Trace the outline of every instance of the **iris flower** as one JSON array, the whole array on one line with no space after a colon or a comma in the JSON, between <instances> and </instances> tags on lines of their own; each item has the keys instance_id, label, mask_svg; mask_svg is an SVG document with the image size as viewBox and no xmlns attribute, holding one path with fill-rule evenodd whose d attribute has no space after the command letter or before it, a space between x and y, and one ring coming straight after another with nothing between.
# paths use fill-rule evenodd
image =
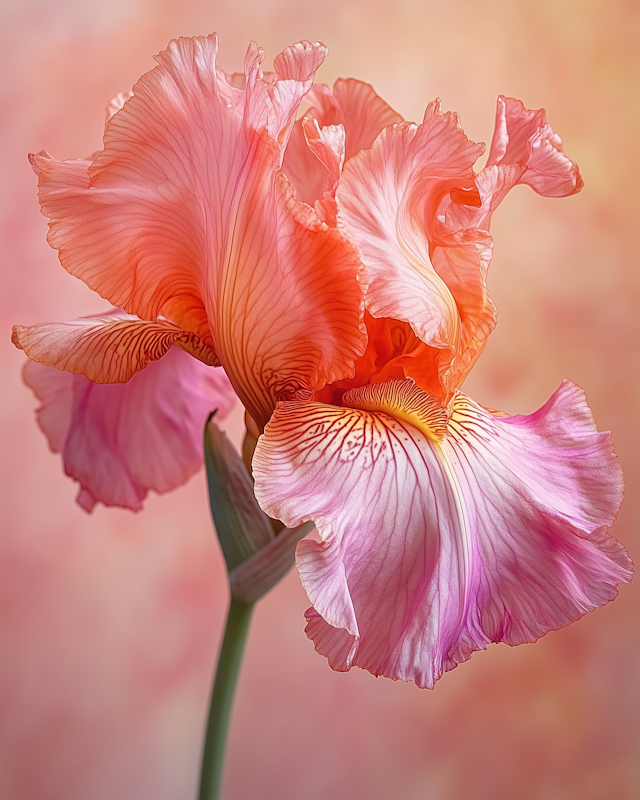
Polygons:
<instances>
[{"instance_id":1,"label":"iris flower","mask_svg":"<svg viewBox=\"0 0 640 800\"><path fill-rule=\"evenodd\" d=\"M267 513L292 528L312 519L320 539L299 542L296 564L311 603L305 631L336 671L354 666L430 688L441 675L490 642L529 643L614 598L617 583L630 580L631 566L624 548L607 534L622 500L622 476L609 433L598 432L582 391L567 380L534 415L510 417L485 409L460 389L497 322L486 281L493 245L489 229L491 215L512 187L523 182L544 196L565 197L581 189L581 176L541 111L529 111L517 100L499 97L494 136L484 170L472 168L485 147L467 139L457 117L431 102L420 125L405 121L363 82L339 79L333 88L312 84L327 48L304 41L282 51L271 74L261 72L262 50L250 44L243 74L228 75L216 66L217 38L208 37L174 40L129 95L112 102L102 150L93 160L57 161L44 152L33 157L43 213L50 218L49 240L64 266L121 311L69 323L14 328L14 342L37 362L26 377L42 399L41 421L51 440L75 459L71 472L87 490L85 508L97 500L138 507L147 487L163 490L185 479L188 470L174 470L184 416L201 417L205 403L230 397L223 378L210 380L219 365L247 410L248 427L257 440L252 464L256 498ZM86 443L132 382L154 375L144 398L165 413L148 416L135 395L118 416L117 462L125 473L132 457L152 460L167 480L152 482L140 467L129 496L112 497L98 475L103 446ZM113 392L90 419L67 414L65 435L57 431L59 398L44 389L54 366L98 393ZM209 387L194 400L193 381L171 378L178 357L185 373L195 369ZM127 444L141 414L147 426L133 448ZM309 109L298 117L303 97Z\"/></svg>"}]
</instances>

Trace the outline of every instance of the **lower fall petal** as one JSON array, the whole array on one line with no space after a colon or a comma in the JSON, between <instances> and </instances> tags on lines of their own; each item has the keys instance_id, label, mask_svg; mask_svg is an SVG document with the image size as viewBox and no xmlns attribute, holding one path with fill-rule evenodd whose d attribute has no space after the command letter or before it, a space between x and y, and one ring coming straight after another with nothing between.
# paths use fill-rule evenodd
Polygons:
<instances>
[{"instance_id":1,"label":"lower fall petal","mask_svg":"<svg viewBox=\"0 0 640 800\"><path fill-rule=\"evenodd\" d=\"M353 390L343 401L360 408L341 408L315 403L282 403L257 446L253 464L256 496L265 511L290 526L314 519L321 541L303 541L298 545L297 566L313 606L308 613L307 633L336 670L356 665L378 674L431 687L439 677L491 641L522 644L571 622L616 596L615 583L630 580L631 564L622 546L606 534L621 501L622 479L609 434L597 431L581 390L566 382L543 408L528 417L496 418L461 393L456 396L445 436L430 436L425 416L408 423L413 410L436 403L408 381L395 381L371 391ZM388 397L398 389L406 413L399 420Z\"/></svg>"},{"instance_id":2,"label":"lower fall petal","mask_svg":"<svg viewBox=\"0 0 640 800\"><path fill-rule=\"evenodd\" d=\"M104 385L91 382L83 375L62 371L30 360L25 366L24 380L42 403L38 411L38 420L54 452L61 452L66 473L80 484L78 503L89 512L97 502L139 511L150 488L162 494L180 485L199 469L202 463L202 430L208 413L217 407L219 418L223 418L233 406L235 395L223 371L203 364L174 347L160 361L154 362L125 384Z\"/></svg>"}]
</instances>

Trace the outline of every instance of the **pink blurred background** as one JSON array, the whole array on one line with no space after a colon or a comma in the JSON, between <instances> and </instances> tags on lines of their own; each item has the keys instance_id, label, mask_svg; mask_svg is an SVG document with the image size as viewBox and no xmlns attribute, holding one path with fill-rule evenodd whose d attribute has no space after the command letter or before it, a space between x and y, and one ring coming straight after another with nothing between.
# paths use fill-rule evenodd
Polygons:
<instances>
[{"instance_id":1,"label":"pink blurred background","mask_svg":"<svg viewBox=\"0 0 640 800\"><path fill-rule=\"evenodd\" d=\"M2 427L0 574L0 797L6 800L182 800L194 799L206 702L226 604L225 574L209 520L203 474L169 496L152 496L139 516L100 507L89 517L73 503L76 490L34 423L35 400L19 380L23 356L9 342L10 324L65 319L102 310L104 302L63 271L49 246L26 153L45 148L58 158L83 157L100 148L105 103L153 66L152 57L174 37L219 31L222 67L240 70L247 43L253 38L266 49L268 64L284 46L302 38L323 40L331 52L319 79L353 76L368 80L405 117L419 119L428 100L440 95L445 109L457 110L471 139L488 141L498 93L519 97L531 108L544 106L569 155L580 163L586 187L579 196L564 200L541 199L524 186L515 190L494 218L496 248L489 284L500 313L498 329L464 388L483 404L515 413L532 411L544 402L565 376L584 386L600 428L611 428L627 479L626 499L613 532L638 556L640 269L638 251L640 4L631 0L571 0L510 3L506 0L325 0L324 4L284 0L235 0L231 2L124 0L4 0L0 9L2 97L1 291ZM354 800L625 800L639 797L638 582L622 589L616 602L529 647L494 646L445 676L432 692L362 673L334 674L303 634L306 598L293 571L256 609L233 719L223 796L228 800L319 800L350 797ZM241 417L230 423L238 436Z\"/></svg>"}]
</instances>

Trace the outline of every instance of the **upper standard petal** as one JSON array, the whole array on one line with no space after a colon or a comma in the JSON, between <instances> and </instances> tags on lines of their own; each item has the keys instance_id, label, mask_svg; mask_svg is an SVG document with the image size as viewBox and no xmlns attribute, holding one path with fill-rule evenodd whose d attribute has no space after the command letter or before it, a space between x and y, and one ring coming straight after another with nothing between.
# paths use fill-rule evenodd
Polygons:
<instances>
[{"instance_id":1,"label":"upper standard petal","mask_svg":"<svg viewBox=\"0 0 640 800\"><path fill-rule=\"evenodd\" d=\"M545 109L535 110L528 110L521 101L514 98L499 96L497 104L495 129L490 149L487 165L520 163L527 167L519 181L529 185L542 196L557 197L567 196L579 192L583 185L577 164L569 159L564 153L561 139L546 121Z\"/></svg>"},{"instance_id":2,"label":"upper standard petal","mask_svg":"<svg viewBox=\"0 0 640 800\"><path fill-rule=\"evenodd\" d=\"M125 105L107 121L103 150L93 162L58 162L43 153L32 158L39 176L41 207L50 220L49 243L60 251L61 264L110 301L143 319L154 321L163 314L182 329L196 334L217 356L254 419L264 424L278 398L307 395L323 382L349 373L365 342L360 326L362 295L357 254L346 239L296 203L279 167L299 102L311 86L314 72L327 51L323 45L304 42L287 49L276 60L276 76L266 76L261 72L262 50L252 44L247 52L244 83L231 79L216 67L217 40L214 36L175 40L157 58L160 65L139 80ZM305 348L304 369L296 373L299 348Z\"/></svg>"},{"instance_id":3,"label":"upper standard petal","mask_svg":"<svg viewBox=\"0 0 640 800\"><path fill-rule=\"evenodd\" d=\"M544 120L544 112L530 112L518 101L499 97L496 130L487 167L476 175L471 167L483 148L465 138L456 115L442 114L438 103L431 103L420 126L404 123L385 129L370 148L348 160L336 192L338 226L355 241L369 276L365 307L375 317L390 317L410 323L416 336L426 345L441 351L430 359L438 363L436 394L446 402L459 387L477 359L496 323L496 310L487 289L487 274L494 246L489 232L491 217L510 189L519 183L528 183L543 195L558 196L574 193L582 185L576 165L563 154L560 139ZM434 391L433 380L427 382L419 370L419 360L404 363L405 374L415 379L425 391Z\"/></svg>"},{"instance_id":4,"label":"upper standard petal","mask_svg":"<svg viewBox=\"0 0 640 800\"><path fill-rule=\"evenodd\" d=\"M375 139L385 127L402 122L402 117L380 98L370 84L354 79L337 79L332 88L322 84L314 84L306 99L313 105L309 113L321 129L333 126L343 126L345 133L344 158L349 159L361 150L371 147ZM284 171L295 187L299 199L311 205L321 197L326 185L329 169L307 144L302 119L295 123L285 155Z\"/></svg>"},{"instance_id":5,"label":"upper standard petal","mask_svg":"<svg viewBox=\"0 0 640 800\"><path fill-rule=\"evenodd\" d=\"M311 91L309 98L314 107L314 112L321 126L336 124L344 125L346 133L346 158L348 159L362 150L371 147L374 141L384 128L402 122L403 118L377 94L371 84L352 78L345 79L339 78L330 90L326 85L316 84Z\"/></svg>"},{"instance_id":6,"label":"upper standard petal","mask_svg":"<svg viewBox=\"0 0 640 800\"><path fill-rule=\"evenodd\" d=\"M367 271L366 308L373 316L394 318L410 323L416 336L427 344L455 352L460 338L460 318L455 301L447 285L434 268L430 256L430 240L441 204L453 188L474 188L473 165L484 147L471 142L462 131L457 115L441 112L438 104L430 104L422 124L404 123L384 130L371 147L347 162L336 193L339 225L355 242Z\"/></svg>"},{"instance_id":7,"label":"upper standard petal","mask_svg":"<svg viewBox=\"0 0 640 800\"><path fill-rule=\"evenodd\" d=\"M622 482L609 434L597 432L581 390L565 382L543 409L528 417L496 418L462 394L456 395L443 436L440 405L408 381L398 381L350 392L343 400L353 408L293 403L280 405L258 444L253 464L257 496L264 510L291 526L313 518L322 541L303 541L298 547L297 566L313 606L308 613L308 634L336 670L358 665L374 673L431 687L439 676L494 640L515 644L534 640L551 629L562 627L616 596L615 583L630 580L630 562L623 548L606 534L620 505Z\"/></svg>"},{"instance_id":8,"label":"upper standard petal","mask_svg":"<svg viewBox=\"0 0 640 800\"><path fill-rule=\"evenodd\" d=\"M456 304L460 320L460 336L457 349L442 377L446 396L461 384L482 351L497 322L497 311L488 291L487 276L493 253L494 242L489 232L492 215L512 187L517 184L526 168L520 164L485 167L475 178L479 204L467 205L462 197L460 202L451 201L443 217L435 221L430 249L432 263L438 274L446 284ZM419 382L418 376L408 372Z\"/></svg>"}]
</instances>

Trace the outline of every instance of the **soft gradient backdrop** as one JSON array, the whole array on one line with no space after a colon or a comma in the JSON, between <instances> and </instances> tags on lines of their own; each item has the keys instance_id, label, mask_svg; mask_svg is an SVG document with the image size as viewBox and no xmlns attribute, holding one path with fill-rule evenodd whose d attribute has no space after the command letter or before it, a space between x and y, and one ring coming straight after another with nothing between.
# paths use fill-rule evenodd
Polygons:
<instances>
[{"instance_id":1,"label":"soft gradient backdrop","mask_svg":"<svg viewBox=\"0 0 640 800\"><path fill-rule=\"evenodd\" d=\"M14 800L191 800L195 793L206 702L226 604L225 575L209 519L202 474L169 496L153 496L139 516L100 507L89 517L73 503L76 490L34 423L35 400L19 380L24 356L9 343L11 324L65 319L102 310L104 302L63 271L49 246L26 153L45 148L58 158L83 157L100 148L105 103L153 66L152 57L176 36L220 32L222 66L238 71L251 38L265 47L268 63L286 45L302 38L323 40L331 51L319 79L353 76L369 81L401 114L417 120L433 96L458 112L471 139L490 139L497 94L519 96L530 108L545 107L570 156L580 163L586 186L579 196L564 200L541 199L526 187L516 189L496 214L490 287L499 310L499 326L465 388L484 404L514 413L534 411L567 376L585 388L600 428L612 428L627 480L626 499L614 531L638 560L640 280L638 248L640 5L636 0L515 0L325 0L321 4L292 0L164 0L3 0L1 10L0 79L2 83L1 280L2 534L0 540L0 798ZM293 572L260 604L254 619L231 729L224 793L225 800L467 800L631 800L640 796L638 611L640 584L624 587L614 603L532 646L493 646L445 676L432 692L362 673L334 674L303 634L307 601Z\"/></svg>"}]
</instances>

